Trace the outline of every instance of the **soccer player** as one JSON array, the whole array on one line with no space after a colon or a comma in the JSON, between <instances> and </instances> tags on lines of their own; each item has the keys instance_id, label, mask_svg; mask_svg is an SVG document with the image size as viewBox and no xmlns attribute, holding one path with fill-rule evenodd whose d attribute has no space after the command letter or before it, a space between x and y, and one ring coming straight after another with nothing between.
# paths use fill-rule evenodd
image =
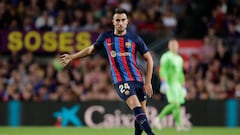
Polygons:
<instances>
[{"instance_id":1,"label":"soccer player","mask_svg":"<svg viewBox=\"0 0 240 135\"><path fill-rule=\"evenodd\" d=\"M101 33L95 42L91 46L71 55L67 54L63 54L60 59L60 61L64 66L68 64L72 60L85 57L92 54L97 50L104 47L107 53L110 65L111 73L115 89L121 99L125 101L128 106L133 112L135 116L135 135L141 135L143 130L149 135L153 135L153 133L148 120L146 116L146 102L147 96L151 97L153 93L152 89L151 80L152 73L153 67L153 60L148 48L142 39L137 35L128 31L127 30L128 20L127 15L127 11L123 9L119 8L114 11L112 22L114 27L113 31ZM147 65L147 68L145 80L144 82L143 79L139 69L138 69L136 61L136 55L138 51L146 61Z\"/></svg>"},{"instance_id":2,"label":"soccer player","mask_svg":"<svg viewBox=\"0 0 240 135\"><path fill-rule=\"evenodd\" d=\"M165 106L161 112L158 117L160 123L164 116L169 115L167 114L172 113L173 116L176 123L177 129L178 130L184 130L181 121L180 109L182 104L185 102L185 95L186 90L184 86L185 80L183 70L183 61L182 56L178 55L178 51L179 45L177 40L173 39L171 39L168 43L168 48L169 50L162 55L160 59L160 69L159 73L161 82L160 92L166 94L167 102L168 100L168 105Z\"/></svg>"}]
</instances>

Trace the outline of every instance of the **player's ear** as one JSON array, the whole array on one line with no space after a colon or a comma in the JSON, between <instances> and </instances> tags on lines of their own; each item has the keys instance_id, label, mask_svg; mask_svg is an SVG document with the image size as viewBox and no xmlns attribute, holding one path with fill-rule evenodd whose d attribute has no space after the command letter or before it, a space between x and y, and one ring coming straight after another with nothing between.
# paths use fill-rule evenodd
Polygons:
<instances>
[{"instance_id":1,"label":"player's ear","mask_svg":"<svg viewBox=\"0 0 240 135\"><path fill-rule=\"evenodd\" d=\"M112 23L113 25L115 21L114 20L114 16L112 19Z\"/></svg>"},{"instance_id":2,"label":"player's ear","mask_svg":"<svg viewBox=\"0 0 240 135\"><path fill-rule=\"evenodd\" d=\"M114 24L114 21L115 15L113 15L112 20L112 24Z\"/></svg>"}]
</instances>

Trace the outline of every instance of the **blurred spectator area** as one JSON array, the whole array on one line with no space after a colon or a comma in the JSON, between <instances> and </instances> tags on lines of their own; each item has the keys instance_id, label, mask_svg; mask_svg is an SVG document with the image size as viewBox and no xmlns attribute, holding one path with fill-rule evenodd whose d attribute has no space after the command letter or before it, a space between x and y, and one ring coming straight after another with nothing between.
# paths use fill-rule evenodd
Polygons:
<instances>
[{"instance_id":1,"label":"blurred spectator area","mask_svg":"<svg viewBox=\"0 0 240 135\"><path fill-rule=\"evenodd\" d=\"M240 15L239 1L235 0L213 0L209 1L197 0L0 0L0 30L17 30L28 31L33 29L57 31L79 31L83 30L101 32L112 28L108 26L111 25L112 11L117 7L125 8L129 13L129 29L135 32L146 35L150 35L155 38L151 39L173 36L184 38L200 38L206 34L208 27L214 27L214 28L219 36L225 36L229 33L231 36L235 36L231 29L236 29L239 33L239 13Z\"/></svg>"}]
</instances>

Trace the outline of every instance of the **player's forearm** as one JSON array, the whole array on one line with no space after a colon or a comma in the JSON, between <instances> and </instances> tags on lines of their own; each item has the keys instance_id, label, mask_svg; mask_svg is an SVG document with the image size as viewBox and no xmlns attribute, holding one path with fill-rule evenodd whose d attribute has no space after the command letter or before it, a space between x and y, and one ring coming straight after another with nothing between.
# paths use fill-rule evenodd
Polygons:
<instances>
[{"instance_id":1,"label":"player's forearm","mask_svg":"<svg viewBox=\"0 0 240 135\"><path fill-rule=\"evenodd\" d=\"M94 50L93 46L89 46L91 47L85 48L82 50L76 53L72 54L71 55L72 60L73 60L85 57L91 55L94 51Z\"/></svg>"},{"instance_id":2,"label":"player's forearm","mask_svg":"<svg viewBox=\"0 0 240 135\"><path fill-rule=\"evenodd\" d=\"M149 56L148 54L146 58L145 58L147 62L147 69L146 74L145 83L151 83L152 76L153 70L153 61L151 56L149 52Z\"/></svg>"},{"instance_id":3,"label":"player's forearm","mask_svg":"<svg viewBox=\"0 0 240 135\"><path fill-rule=\"evenodd\" d=\"M146 78L145 83L151 83L152 76L153 68L152 70L153 67L149 65L148 67L147 65Z\"/></svg>"},{"instance_id":4,"label":"player's forearm","mask_svg":"<svg viewBox=\"0 0 240 135\"><path fill-rule=\"evenodd\" d=\"M181 76L180 81L180 82L184 87L185 83L185 77L183 72L182 71L180 78Z\"/></svg>"},{"instance_id":5,"label":"player's forearm","mask_svg":"<svg viewBox=\"0 0 240 135\"><path fill-rule=\"evenodd\" d=\"M167 80L166 77L167 79L166 74L165 67L162 65L163 66L159 65L161 66L159 72L159 77L161 81L162 82Z\"/></svg>"},{"instance_id":6,"label":"player's forearm","mask_svg":"<svg viewBox=\"0 0 240 135\"><path fill-rule=\"evenodd\" d=\"M159 64L160 68L159 73L159 77L161 81L162 82L167 81L167 77L168 63L169 59L168 61L168 57L165 56L167 55L163 55L160 60L160 66Z\"/></svg>"}]
</instances>

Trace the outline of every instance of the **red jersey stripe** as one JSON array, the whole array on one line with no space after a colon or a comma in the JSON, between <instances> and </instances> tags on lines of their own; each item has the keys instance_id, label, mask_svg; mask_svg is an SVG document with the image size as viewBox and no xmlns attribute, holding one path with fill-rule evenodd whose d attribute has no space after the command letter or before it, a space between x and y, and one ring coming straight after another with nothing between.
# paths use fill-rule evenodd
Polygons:
<instances>
[{"instance_id":1,"label":"red jersey stripe","mask_svg":"<svg viewBox=\"0 0 240 135\"><path fill-rule=\"evenodd\" d=\"M126 57L127 57L129 56L122 55L121 58L121 59L123 63L122 63L124 68L127 73L128 77L130 81L134 80L133 76L128 66L128 65ZM125 54L126 53L124 49L125 47L125 45L124 38L122 37L119 38L120 49L120 53L123 54Z\"/></svg>"},{"instance_id":2,"label":"red jersey stripe","mask_svg":"<svg viewBox=\"0 0 240 135\"><path fill-rule=\"evenodd\" d=\"M110 57L110 60L112 64L113 69L116 75L117 81L117 82L122 81L121 75L120 74L116 66L114 58L111 56L112 54L111 55L112 51L112 46L111 48L112 45L111 38L107 38L106 40L109 53Z\"/></svg>"},{"instance_id":3,"label":"red jersey stripe","mask_svg":"<svg viewBox=\"0 0 240 135\"><path fill-rule=\"evenodd\" d=\"M134 66L136 71L137 71L137 74L140 79L139 81L142 81L142 77L140 72L138 68L137 67L137 62L136 64L137 60L136 62L136 56L134 55L132 55L132 58L134 62ZM136 45L133 41L132 43L132 54L135 54L136 50Z\"/></svg>"}]
</instances>

